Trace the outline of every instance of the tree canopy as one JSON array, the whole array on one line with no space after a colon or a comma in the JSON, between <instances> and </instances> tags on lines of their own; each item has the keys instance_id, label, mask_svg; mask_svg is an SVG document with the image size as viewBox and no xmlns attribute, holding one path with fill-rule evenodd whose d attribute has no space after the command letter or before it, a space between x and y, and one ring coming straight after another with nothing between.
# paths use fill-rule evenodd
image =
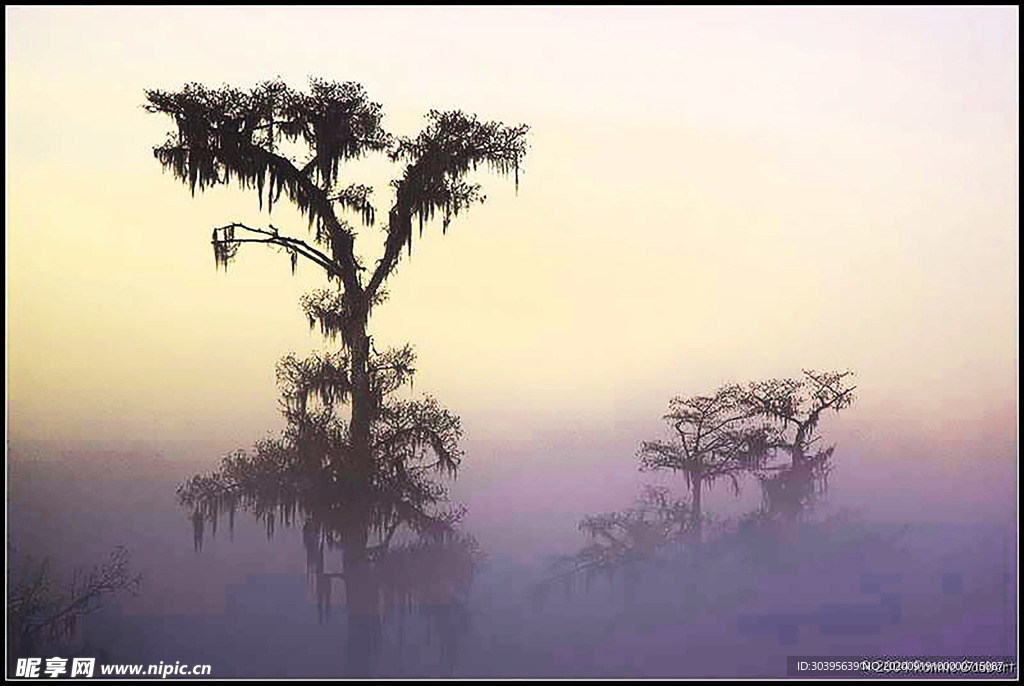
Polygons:
<instances>
[{"instance_id":1,"label":"tree canopy","mask_svg":"<svg viewBox=\"0 0 1024 686\"><path fill-rule=\"evenodd\" d=\"M735 486L737 472L755 467L766 455L767 433L764 427L750 423L755 416L744 402L744 392L740 386L733 384L721 387L713 396L675 397L670 402L669 412L663 417L677 435L670 441L644 441L638 452L643 470L667 469L684 472L688 486L694 478L700 478L710 483L722 477L729 477Z\"/></svg>"},{"instance_id":2,"label":"tree canopy","mask_svg":"<svg viewBox=\"0 0 1024 686\"><path fill-rule=\"evenodd\" d=\"M313 245L297 238L284 236L276 228L258 229L235 223L215 229L213 239L216 264L225 266L236 256L239 245L249 242L277 245L289 251L294 265L300 256L317 263L349 290L373 296L397 264L402 248L412 248L414 217L422 234L424 224L441 212L445 229L453 216L484 197L479 184L466 181L467 174L483 164L502 175L514 174L517 188L519 172L526 149L527 126L485 122L460 111L429 111L426 126L416 137L397 137L384 130L381 104L372 102L360 84L311 78L309 93L295 90L278 80L264 82L247 91L229 86L214 88L191 82L179 91L146 90L147 111L172 116L177 127L153 152L158 161L194 192L234 181L243 189L254 190L270 210L283 194L308 218L310 228L315 228ZM404 167L392 183L395 198L382 229L386 232L384 255L366 280L359 275L365 270L353 248L354 228L345 213L365 227L375 226L378 213L371 200L373 188L359 183L340 183L345 163L371 153L381 153ZM303 156L290 156L284 143L304 150Z\"/></svg>"},{"instance_id":3,"label":"tree canopy","mask_svg":"<svg viewBox=\"0 0 1024 686\"><path fill-rule=\"evenodd\" d=\"M802 378L774 379L749 383L743 395L743 404L755 416L765 419L775 427L775 434L772 447L783 449L790 454L794 463L804 459L812 445L818 441L817 430L822 414L829 410L838 412L851 406L855 400L854 391L857 387L848 385L854 371L826 371L804 370Z\"/></svg>"}]
</instances>

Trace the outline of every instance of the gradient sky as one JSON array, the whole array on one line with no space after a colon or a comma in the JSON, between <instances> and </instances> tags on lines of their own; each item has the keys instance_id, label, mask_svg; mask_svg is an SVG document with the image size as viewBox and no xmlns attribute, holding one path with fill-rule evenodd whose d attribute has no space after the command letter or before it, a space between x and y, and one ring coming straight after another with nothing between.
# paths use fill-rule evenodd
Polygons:
<instances>
[{"instance_id":1,"label":"gradient sky","mask_svg":"<svg viewBox=\"0 0 1024 686\"><path fill-rule=\"evenodd\" d=\"M189 81L246 86L277 76L302 89L310 75L361 83L384 110L389 131L414 136L427 110L460 108L486 118L531 125L530 146L517 197L511 180L480 173L488 201L455 220L445 237L432 225L389 283L392 299L370 322L378 343L414 343L420 356L415 392L430 392L459 414L471 437L501 442L568 426L585 431L657 423L671 396L710 392L720 383L798 374L801 368L855 368L861 390L855 412L879 425L926 431L1015 432L1018 340L1018 10L1014 8L135 8L7 7L6 20L8 435L12 439L250 441L279 425L273 365L283 353L320 347L298 309L298 297L324 280L310 264L291 277L287 257L255 248L244 250L228 275L213 269L210 228L235 220L265 225L256 197L230 186L193 198L151 156L172 122L142 110L145 88L177 89ZM378 183L378 210L390 206L385 165L369 162L352 168ZM271 221L304 235L306 223L281 204ZM367 256L383 234L362 232Z\"/></svg>"}]
</instances>

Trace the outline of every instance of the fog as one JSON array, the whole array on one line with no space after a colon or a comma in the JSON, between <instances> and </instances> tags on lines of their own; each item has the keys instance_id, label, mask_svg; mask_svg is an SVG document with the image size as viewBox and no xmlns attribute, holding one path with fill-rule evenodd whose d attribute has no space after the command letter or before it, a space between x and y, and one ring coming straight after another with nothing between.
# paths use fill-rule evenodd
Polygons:
<instances>
[{"instance_id":1,"label":"fog","mask_svg":"<svg viewBox=\"0 0 1024 686\"><path fill-rule=\"evenodd\" d=\"M787 656L1014 655L1016 650L1016 493L1012 427L1007 427L1003 450L960 470L945 468L926 444L902 454L898 469L870 454L886 447L851 439L837 445L827 496L802 522L796 535L753 543L737 538L736 522L761 503L756 480L744 480L738 497L727 487L712 488L704 505L721 529L706 545L718 546L700 572L693 571L685 544L665 545L650 559L567 585L553 581L552 562L582 550L590 541L576 526L585 516L630 508L646 483L661 484L684 496L682 477L637 473L632 454L600 456L601 447L578 436L502 445L470 444L470 451L503 458L510 466L487 466L468 458L451 496L469 507L462 527L476 537L483 553L464 605L467 620L452 677L785 677ZM48 556L67 577L73 565L101 562L115 545L127 546L144 585L138 598L122 596L86 618L85 628L107 662L210 664L216 676L329 677L345 673L345 594L335 591L330 616L321 622L300 526L278 528L270 539L263 524L240 512L231 531L226 522L196 550L187 510L177 504L173 489L192 473L212 469L222 445L182 443L118 448L93 444L12 444L10 453L9 539L20 555ZM378 676L445 676L435 625L432 643L423 612L412 610L399 642L396 615L386 617ZM328 553L327 566L341 567L340 552Z\"/></svg>"}]
</instances>

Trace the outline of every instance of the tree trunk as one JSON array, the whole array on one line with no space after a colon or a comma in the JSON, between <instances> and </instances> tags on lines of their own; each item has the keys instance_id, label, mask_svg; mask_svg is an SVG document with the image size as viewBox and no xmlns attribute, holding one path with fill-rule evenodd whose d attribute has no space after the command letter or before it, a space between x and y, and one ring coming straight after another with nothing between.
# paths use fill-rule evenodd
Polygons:
<instances>
[{"instance_id":1,"label":"tree trunk","mask_svg":"<svg viewBox=\"0 0 1024 686\"><path fill-rule=\"evenodd\" d=\"M348 302L352 319L346 338L351 357L352 411L349 429L356 485L352 516L346 527L344 547L344 567L348 624L347 649L347 667L350 677L371 677L376 671L381 639L381 620L378 583L368 556L368 544L370 533L371 484L374 472L374 463L370 445L371 425L376 409L371 385L369 363L369 339L367 332L368 307L362 294L353 294Z\"/></svg>"},{"instance_id":2,"label":"tree trunk","mask_svg":"<svg viewBox=\"0 0 1024 686\"><path fill-rule=\"evenodd\" d=\"M358 522L351 529L343 548L347 622L346 669L348 677L368 678L375 675L381 646L381 621L379 597L379 585L368 557L367 544L367 527L365 522Z\"/></svg>"},{"instance_id":3,"label":"tree trunk","mask_svg":"<svg viewBox=\"0 0 1024 686\"><path fill-rule=\"evenodd\" d=\"M701 549L702 545L702 534L703 524L702 505L703 465L698 465L697 469L691 476L691 487L692 521L693 529L692 533L693 551L689 573L685 586L685 592L692 603L699 603L700 599L702 570L703 566L701 560L703 553Z\"/></svg>"},{"instance_id":4,"label":"tree trunk","mask_svg":"<svg viewBox=\"0 0 1024 686\"><path fill-rule=\"evenodd\" d=\"M698 469L693 475L692 479L692 498L693 514L694 536L695 543L699 546L702 540L703 517L702 516L702 487L703 475L702 470Z\"/></svg>"},{"instance_id":5,"label":"tree trunk","mask_svg":"<svg viewBox=\"0 0 1024 686\"><path fill-rule=\"evenodd\" d=\"M369 358L369 338L366 331L368 309L362 298L352 298L353 321L347 338L351 356L352 410L350 426L350 437L356 465L367 478L373 474L373 463L370 451L370 428L374 411L374 402L370 381Z\"/></svg>"},{"instance_id":6,"label":"tree trunk","mask_svg":"<svg viewBox=\"0 0 1024 686\"><path fill-rule=\"evenodd\" d=\"M802 466L805 462L805 458L807 435L810 426L808 421L799 426L795 436L791 451L791 468L796 468Z\"/></svg>"}]
</instances>

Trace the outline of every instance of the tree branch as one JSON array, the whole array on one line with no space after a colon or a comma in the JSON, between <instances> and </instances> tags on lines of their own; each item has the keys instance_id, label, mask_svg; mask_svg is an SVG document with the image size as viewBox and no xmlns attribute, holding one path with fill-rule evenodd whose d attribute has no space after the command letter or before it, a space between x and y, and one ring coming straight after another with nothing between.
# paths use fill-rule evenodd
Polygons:
<instances>
[{"instance_id":1,"label":"tree branch","mask_svg":"<svg viewBox=\"0 0 1024 686\"><path fill-rule=\"evenodd\" d=\"M215 238L210 243L217 245L256 243L277 245L296 252L326 270L329 276L341 278L343 273L340 265L325 254L302 240L280 234L272 224L270 230L253 227L237 222L213 229ZM217 232L236 228L256 234L268 236L264 239L247 238L216 238Z\"/></svg>"}]
</instances>

